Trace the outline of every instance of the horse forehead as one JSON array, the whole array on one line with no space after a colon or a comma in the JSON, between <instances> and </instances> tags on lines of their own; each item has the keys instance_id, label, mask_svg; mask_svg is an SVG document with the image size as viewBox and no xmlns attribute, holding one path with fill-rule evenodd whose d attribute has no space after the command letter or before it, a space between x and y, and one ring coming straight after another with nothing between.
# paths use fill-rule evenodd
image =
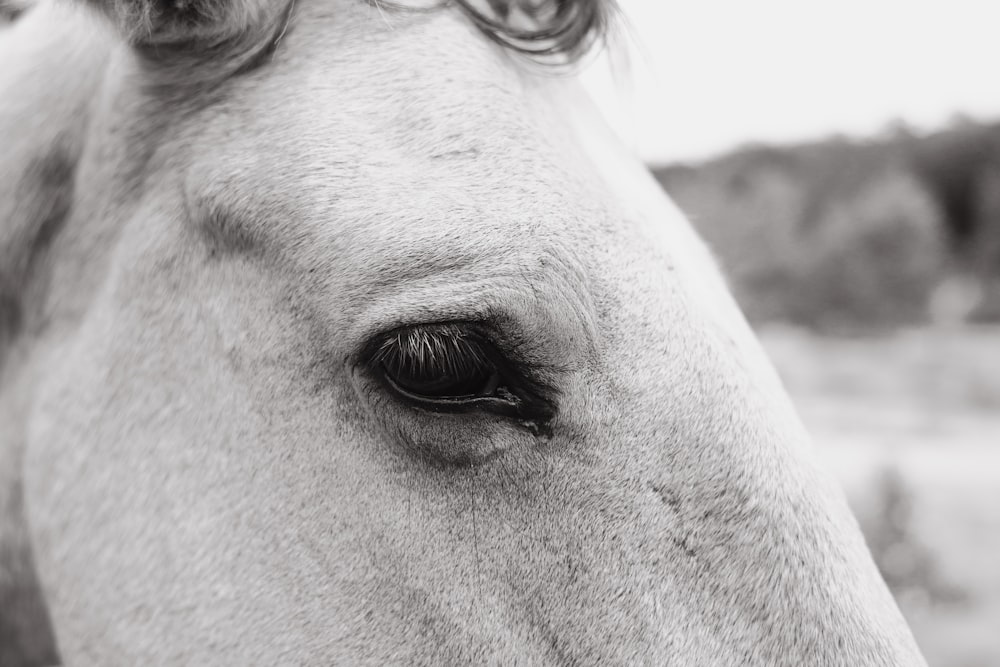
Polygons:
<instances>
[{"instance_id":1,"label":"horse forehead","mask_svg":"<svg viewBox=\"0 0 1000 667\"><path fill-rule=\"evenodd\" d=\"M271 115L271 133L283 141L297 141L303 152L325 151L327 158L336 158L341 169L351 166L374 172L385 166L402 170L434 159L435 167L450 171L451 180L462 182L462 168L471 163L476 167L471 176L475 180L492 165L494 170L509 168L514 159L526 164L533 145L544 139L547 128L540 126L537 107L530 106L537 89L544 87L474 29L454 8L441 7L427 14L393 15L391 22L363 2L353 2L345 8L352 10L332 18L322 14L314 19L305 7L277 60L250 86L255 89L242 97L252 116ZM449 169L454 158L475 158L488 152L490 160L459 160ZM331 34L344 35L343 39L331 39Z\"/></svg>"},{"instance_id":2,"label":"horse forehead","mask_svg":"<svg viewBox=\"0 0 1000 667\"><path fill-rule=\"evenodd\" d=\"M209 131L194 140L210 160L222 145L232 146L234 162L258 163L257 176L295 178L306 186L326 187L317 176L355 179L353 186L378 185L378 178L404 183L403 178L392 179L393 171L412 182L415 175L462 185L490 184L489 175L501 180L499 172L520 162L523 172L537 165L535 145L546 140L546 129L529 110L531 84L513 62L473 28L455 8L441 7L429 12L388 15L359 0L335 3L337 11L324 12L322 3L302 3L275 59L250 76L234 80L223 104L214 104L194 122L209 124ZM268 164L290 157L279 174Z\"/></svg>"},{"instance_id":3,"label":"horse forehead","mask_svg":"<svg viewBox=\"0 0 1000 667\"><path fill-rule=\"evenodd\" d=\"M267 227L252 235L306 252L311 263L348 268L367 289L381 289L409 281L476 273L485 280L520 278L524 289L558 289L580 303L589 261L582 249L593 248L594 221L607 218L607 205L584 168L571 168L576 141L554 110L550 97L564 84L526 72L465 23L460 13L444 8L422 15L381 15L363 3L350 3L345 14L329 17L314 4L304 5L274 62L243 81L236 81L223 107L203 113L208 129L197 128L189 144L195 161L189 183L195 197L242 208L243 223Z\"/></svg>"}]
</instances>

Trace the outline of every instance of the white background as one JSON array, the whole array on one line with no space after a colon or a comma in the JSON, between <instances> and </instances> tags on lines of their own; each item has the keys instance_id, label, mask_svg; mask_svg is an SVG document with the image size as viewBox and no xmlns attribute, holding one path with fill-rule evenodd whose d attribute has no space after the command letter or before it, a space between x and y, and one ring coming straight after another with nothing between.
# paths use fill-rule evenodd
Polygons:
<instances>
[{"instance_id":1,"label":"white background","mask_svg":"<svg viewBox=\"0 0 1000 667\"><path fill-rule=\"evenodd\" d=\"M841 133L860 137L882 131L897 119L922 130L942 126L958 113L988 120L1000 117L1000 0L619 0L627 21L610 50L614 57L604 54L585 72L586 81L615 128L650 163L706 157L750 141L789 142Z\"/></svg>"}]
</instances>

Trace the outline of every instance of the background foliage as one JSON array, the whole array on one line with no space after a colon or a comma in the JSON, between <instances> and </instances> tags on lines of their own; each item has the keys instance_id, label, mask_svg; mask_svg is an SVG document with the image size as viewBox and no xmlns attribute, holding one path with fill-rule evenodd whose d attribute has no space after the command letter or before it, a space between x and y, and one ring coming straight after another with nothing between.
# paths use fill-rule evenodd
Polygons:
<instances>
[{"instance_id":1,"label":"background foliage","mask_svg":"<svg viewBox=\"0 0 1000 667\"><path fill-rule=\"evenodd\" d=\"M876 140L862 142L839 138L791 147L748 147L704 164L669 166L653 170L656 177L689 216L717 254L748 317L754 322L783 321L825 331L874 329L941 319L992 321L1000 320L1000 126L960 120L944 131L922 137L901 126Z\"/></svg>"}]
</instances>

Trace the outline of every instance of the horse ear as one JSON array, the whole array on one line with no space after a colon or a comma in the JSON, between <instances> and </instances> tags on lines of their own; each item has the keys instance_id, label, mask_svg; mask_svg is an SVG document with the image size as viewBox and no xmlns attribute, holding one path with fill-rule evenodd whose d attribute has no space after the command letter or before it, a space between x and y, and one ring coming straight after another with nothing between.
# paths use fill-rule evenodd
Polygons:
<instances>
[{"instance_id":1,"label":"horse ear","mask_svg":"<svg viewBox=\"0 0 1000 667\"><path fill-rule=\"evenodd\" d=\"M249 43L257 36L270 34L276 21L286 10L286 3L269 0L86 0L112 19L128 42L137 47L151 47L157 49L183 48L188 49L207 48L215 50L228 43Z\"/></svg>"}]
</instances>

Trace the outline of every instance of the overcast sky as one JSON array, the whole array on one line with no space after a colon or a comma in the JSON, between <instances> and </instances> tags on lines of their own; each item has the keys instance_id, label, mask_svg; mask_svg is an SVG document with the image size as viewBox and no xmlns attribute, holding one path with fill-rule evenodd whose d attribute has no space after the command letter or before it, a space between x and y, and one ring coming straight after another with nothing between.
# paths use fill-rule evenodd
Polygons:
<instances>
[{"instance_id":1,"label":"overcast sky","mask_svg":"<svg viewBox=\"0 0 1000 667\"><path fill-rule=\"evenodd\" d=\"M629 71L612 84L605 60L598 61L586 74L589 85L613 123L647 161L658 162L705 157L749 141L786 142L838 133L863 135L875 133L897 118L924 129L942 125L957 112L987 119L1000 118L1000 0L675 0L618 0L630 22Z\"/></svg>"}]
</instances>

